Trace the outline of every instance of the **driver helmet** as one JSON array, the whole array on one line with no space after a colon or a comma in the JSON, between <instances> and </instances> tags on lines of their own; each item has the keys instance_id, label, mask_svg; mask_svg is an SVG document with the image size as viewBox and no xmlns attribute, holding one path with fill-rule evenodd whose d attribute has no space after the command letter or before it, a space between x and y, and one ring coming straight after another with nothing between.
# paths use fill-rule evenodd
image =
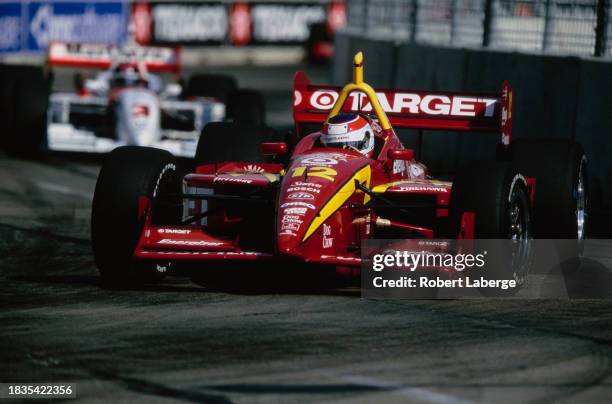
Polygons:
<instances>
[{"instance_id":1,"label":"driver helmet","mask_svg":"<svg viewBox=\"0 0 612 404\"><path fill-rule=\"evenodd\" d=\"M367 156L374 150L375 140L373 130L367 119L355 113L340 113L328 119L324 126L321 141L326 147L333 147L356 150Z\"/></svg>"},{"instance_id":2,"label":"driver helmet","mask_svg":"<svg viewBox=\"0 0 612 404\"><path fill-rule=\"evenodd\" d=\"M119 63L114 70L114 84L118 86L126 86L137 85L142 84L143 80L136 66L130 63Z\"/></svg>"}]
</instances>

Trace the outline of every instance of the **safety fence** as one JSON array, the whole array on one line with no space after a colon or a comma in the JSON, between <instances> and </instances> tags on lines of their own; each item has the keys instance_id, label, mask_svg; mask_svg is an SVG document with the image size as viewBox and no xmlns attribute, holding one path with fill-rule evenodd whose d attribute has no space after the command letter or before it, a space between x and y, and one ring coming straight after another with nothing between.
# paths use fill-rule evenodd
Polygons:
<instances>
[{"instance_id":1,"label":"safety fence","mask_svg":"<svg viewBox=\"0 0 612 404\"><path fill-rule=\"evenodd\" d=\"M514 50L587 56L612 56L612 23L611 0L348 0L348 30L362 33L375 38L441 45L483 47L494 49Z\"/></svg>"}]
</instances>

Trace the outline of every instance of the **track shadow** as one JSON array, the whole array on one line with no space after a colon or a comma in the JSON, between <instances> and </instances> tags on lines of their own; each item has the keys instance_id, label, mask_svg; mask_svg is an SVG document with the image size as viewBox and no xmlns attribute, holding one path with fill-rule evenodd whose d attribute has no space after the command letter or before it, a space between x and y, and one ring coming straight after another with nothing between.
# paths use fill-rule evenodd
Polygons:
<instances>
[{"instance_id":1,"label":"track shadow","mask_svg":"<svg viewBox=\"0 0 612 404\"><path fill-rule=\"evenodd\" d=\"M210 390L231 393L254 394L346 394L355 393L374 392L382 390L390 390L389 388L374 386L354 384L345 383L347 384L282 384L232 384L204 386L205 390Z\"/></svg>"},{"instance_id":2,"label":"track shadow","mask_svg":"<svg viewBox=\"0 0 612 404\"><path fill-rule=\"evenodd\" d=\"M539 297L546 298L561 298L566 297L570 299L612 299L612 271L607 267L601 263L595 260L587 258L582 258L579 264L567 263L563 263L551 269L546 278L541 288Z\"/></svg>"},{"instance_id":3,"label":"track shadow","mask_svg":"<svg viewBox=\"0 0 612 404\"><path fill-rule=\"evenodd\" d=\"M12 281L31 283L55 284L62 285L79 285L100 287L101 283L99 278L95 276L79 275L21 275L19 276L10 276L8 279Z\"/></svg>"},{"instance_id":4,"label":"track shadow","mask_svg":"<svg viewBox=\"0 0 612 404\"><path fill-rule=\"evenodd\" d=\"M8 280L13 282L43 284L47 285L86 286L96 287L102 290L115 291L124 291L166 293L170 292L175 293L222 293L240 295L292 294L309 295L328 295L356 297L360 297L360 290L343 288L342 285L312 284L295 285L274 283L266 283L263 279L257 282L252 282L232 280L204 283L200 281L192 283L186 278L181 279L171 278L158 284L132 285L125 285L125 287L108 287L99 276L91 275L20 275L18 276L9 276Z\"/></svg>"}]
</instances>

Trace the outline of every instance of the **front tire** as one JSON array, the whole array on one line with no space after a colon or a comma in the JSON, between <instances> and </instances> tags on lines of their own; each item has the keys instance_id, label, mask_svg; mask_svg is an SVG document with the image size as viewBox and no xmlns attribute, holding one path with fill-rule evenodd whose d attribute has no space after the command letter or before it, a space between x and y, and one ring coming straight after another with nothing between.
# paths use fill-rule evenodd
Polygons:
<instances>
[{"instance_id":1,"label":"front tire","mask_svg":"<svg viewBox=\"0 0 612 404\"><path fill-rule=\"evenodd\" d=\"M159 281L163 277L150 265L142 264L133 260L133 254L144 225L144 218L138 210L140 197L148 197L152 202L163 194L180 192L180 183L175 158L168 152L152 148L132 146L124 146L116 149L108 156L99 174L94 193L91 221L92 246L96 263L105 286L118 288L132 286ZM173 207L161 211L157 217L160 222L169 223L173 217L178 219L179 211Z\"/></svg>"}]
</instances>

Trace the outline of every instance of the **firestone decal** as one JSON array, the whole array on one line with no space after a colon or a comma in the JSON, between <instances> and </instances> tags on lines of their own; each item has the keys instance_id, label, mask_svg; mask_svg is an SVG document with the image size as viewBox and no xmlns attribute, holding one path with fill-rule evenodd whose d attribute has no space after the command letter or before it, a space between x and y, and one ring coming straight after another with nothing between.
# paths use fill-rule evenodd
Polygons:
<instances>
[{"instance_id":1,"label":"firestone decal","mask_svg":"<svg viewBox=\"0 0 612 404\"><path fill-rule=\"evenodd\" d=\"M167 239L163 239L157 242L158 244L171 245L176 245L199 246L219 246L225 244L222 242L216 242L199 240L183 240Z\"/></svg>"},{"instance_id":2,"label":"firestone decal","mask_svg":"<svg viewBox=\"0 0 612 404\"><path fill-rule=\"evenodd\" d=\"M399 191L403 191L422 192L437 192L448 193L448 189L443 187L425 186L407 186L405 187L401 187L400 186Z\"/></svg>"},{"instance_id":3,"label":"firestone decal","mask_svg":"<svg viewBox=\"0 0 612 404\"><path fill-rule=\"evenodd\" d=\"M213 181L214 182L238 183L249 184L250 184L254 181L250 179L239 178L235 177L215 177Z\"/></svg>"}]
</instances>

